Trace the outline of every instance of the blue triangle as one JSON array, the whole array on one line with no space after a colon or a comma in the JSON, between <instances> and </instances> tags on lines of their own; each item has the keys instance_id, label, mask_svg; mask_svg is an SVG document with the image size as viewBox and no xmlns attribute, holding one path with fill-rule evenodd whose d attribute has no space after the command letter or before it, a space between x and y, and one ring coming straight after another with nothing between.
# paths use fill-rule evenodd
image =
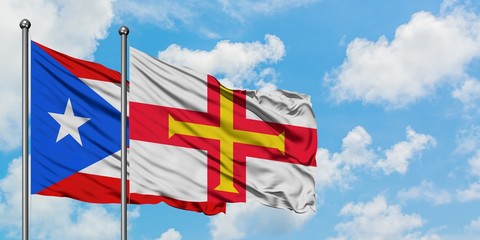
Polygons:
<instances>
[{"instance_id":1,"label":"blue triangle","mask_svg":"<svg viewBox=\"0 0 480 240\"><path fill-rule=\"evenodd\" d=\"M31 60L32 58L31 69L32 74L31 83L31 192L34 194L69 176L120 150L121 138L120 112L112 106L74 75L38 46L32 43ZM90 118L88 122L79 127L79 131L82 141L83 147L69 135L56 142L57 137L60 126L48 113L64 113L68 99L70 99L75 116Z\"/></svg>"}]
</instances>

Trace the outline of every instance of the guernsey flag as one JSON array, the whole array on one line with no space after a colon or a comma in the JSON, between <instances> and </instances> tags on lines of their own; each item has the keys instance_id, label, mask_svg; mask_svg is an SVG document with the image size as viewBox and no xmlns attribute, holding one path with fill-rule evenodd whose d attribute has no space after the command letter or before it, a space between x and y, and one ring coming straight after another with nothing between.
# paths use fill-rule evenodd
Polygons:
<instances>
[{"instance_id":1,"label":"guernsey flag","mask_svg":"<svg viewBox=\"0 0 480 240\"><path fill-rule=\"evenodd\" d=\"M309 97L301 94L285 91L264 92L232 90L221 85L214 77L196 72L184 67L178 67L170 65L131 48L130 53L131 92L130 106L130 153L131 193L153 196L162 196L183 201L204 202L242 202L254 200L268 206L293 210L300 213L315 210L315 179L317 139L316 124Z\"/></svg>"},{"instance_id":2,"label":"guernsey flag","mask_svg":"<svg viewBox=\"0 0 480 240\"><path fill-rule=\"evenodd\" d=\"M31 46L31 105L31 190L32 194L73 198L82 201L94 203L120 203L120 135L121 131L120 120L120 74L99 64L78 59L60 53L32 41ZM139 204L164 202L175 207L195 211L203 212L210 215L225 211L225 202L209 203L205 201L182 201L164 196L155 196L139 194L129 194L129 202Z\"/></svg>"}]
</instances>

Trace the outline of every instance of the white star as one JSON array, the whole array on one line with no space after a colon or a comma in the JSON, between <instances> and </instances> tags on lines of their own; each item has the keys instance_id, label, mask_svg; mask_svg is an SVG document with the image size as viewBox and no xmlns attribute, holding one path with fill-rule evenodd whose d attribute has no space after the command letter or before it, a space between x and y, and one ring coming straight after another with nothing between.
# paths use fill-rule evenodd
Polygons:
<instances>
[{"instance_id":1,"label":"white star","mask_svg":"<svg viewBox=\"0 0 480 240\"><path fill-rule=\"evenodd\" d=\"M49 112L50 116L56 120L59 125L60 123L60 128L57 137L56 142L58 142L62 139L68 135L72 136L81 146L83 146L78 129L81 126L85 123L90 120L90 118L78 117L74 115L73 109L69 97L65 110L64 114L53 113Z\"/></svg>"}]
</instances>

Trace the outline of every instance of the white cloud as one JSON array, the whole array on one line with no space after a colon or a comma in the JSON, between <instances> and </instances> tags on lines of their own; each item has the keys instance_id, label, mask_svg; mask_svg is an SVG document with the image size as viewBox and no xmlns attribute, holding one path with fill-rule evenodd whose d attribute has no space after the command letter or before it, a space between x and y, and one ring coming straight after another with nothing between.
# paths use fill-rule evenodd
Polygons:
<instances>
[{"instance_id":1,"label":"white cloud","mask_svg":"<svg viewBox=\"0 0 480 240\"><path fill-rule=\"evenodd\" d=\"M139 218L140 216L140 208L139 206L135 206L134 208L133 206L133 209L128 210L127 213L128 218L133 220L134 219Z\"/></svg>"},{"instance_id":2,"label":"white cloud","mask_svg":"<svg viewBox=\"0 0 480 240\"><path fill-rule=\"evenodd\" d=\"M466 202L480 200L480 180L480 167L480 150L477 150L473 156L468 160L468 170L472 175L477 177L478 178L477 182L475 182L471 183L469 187L466 189L461 190L457 190L457 196L458 200L462 202Z\"/></svg>"},{"instance_id":3,"label":"white cloud","mask_svg":"<svg viewBox=\"0 0 480 240\"><path fill-rule=\"evenodd\" d=\"M466 110L473 110L477 109L478 104L480 100L480 81L470 78L463 82L463 83L460 88L456 89L452 92L452 96L460 101L464 104Z\"/></svg>"},{"instance_id":4,"label":"white cloud","mask_svg":"<svg viewBox=\"0 0 480 240\"><path fill-rule=\"evenodd\" d=\"M415 232L417 233L412 233L407 235L402 239L405 240L439 240L444 239L444 238L435 233L429 233L423 234L419 232Z\"/></svg>"},{"instance_id":5,"label":"white cloud","mask_svg":"<svg viewBox=\"0 0 480 240\"><path fill-rule=\"evenodd\" d=\"M372 138L363 127L357 126L348 133L346 137L342 140L342 152L332 154L326 149L320 148L317 152L317 172L316 183L318 188L321 189L337 185L343 188L348 188L349 183L356 179L353 170L360 168L364 168L372 170L382 170L385 175L389 175L393 172L397 172L404 175L407 172L410 161L416 156L429 147L435 145L435 140L432 136L423 134L418 134L408 125L406 132L407 140L399 142L383 152L384 157L381 157L382 153L375 151L372 147Z\"/></svg>"},{"instance_id":6,"label":"white cloud","mask_svg":"<svg viewBox=\"0 0 480 240\"><path fill-rule=\"evenodd\" d=\"M160 238L155 239L157 240L180 240L182 239L182 235L177 231L173 228L170 228L165 232L161 234Z\"/></svg>"},{"instance_id":7,"label":"white cloud","mask_svg":"<svg viewBox=\"0 0 480 240\"><path fill-rule=\"evenodd\" d=\"M462 190L458 190L457 193L457 198L462 202L467 202L476 200L480 200L480 182L476 182L471 184L468 189Z\"/></svg>"},{"instance_id":8,"label":"white cloud","mask_svg":"<svg viewBox=\"0 0 480 240\"><path fill-rule=\"evenodd\" d=\"M372 201L365 203L348 203L340 210L340 215L353 218L351 220L337 224L334 229L338 232L337 237L329 239L367 239L371 240L382 239L427 239L421 237L420 233L412 231L424 225L425 221L422 217L417 214L403 214L400 205L389 205L383 196L377 196ZM436 235L429 234L434 240Z\"/></svg>"},{"instance_id":9,"label":"white cloud","mask_svg":"<svg viewBox=\"0 0 480 240\"><path fill-rule=\"evenodd\" d=\"M90 205L83 207L76 202L68 199L59 199L48 197L32 197L32 238L49 239L83 239L87 240L94 239L119 239L119 220L104 208L98 205ZM36 209L41 208L41 210Z\"/></svg>"},{"instance_id":10,"label":"white cloud","mask_svg":"<svg viewBox=\"0 0 480 240\"><path fill-rule=\"evenodd\" d=\"M318 1L320 0L260 0L262 1L256 0L237 1L233 0L216 0L221 4L224 11L234 18L243 21L246 17L250 17L254 15L258 15L273 14L277 12L290 9L307 5Z\"/></svg>"},{"instance_id":11,"label":"white cloud","mask_svg":"<svg viewBox=\"0 0 480 240\"><path fill-rule=\"evenodd\" d=\"M403 189L397 193L397 198L402 201L417 200L422 200L426 201L431 202L435 205L438 205L450 203L452 199L451 195L445 190L436 190L434 184L428 181L424 181L418 186L412 187L408 189Z\"/></svg>"},{"instance_id":12,"label":"white cloud","mask_svg":"<svg viewBox=\"0 0 480 240\"><path fill-rule=\"evenodd\" d=\"M151 22L168 29L176 28L177 22L184 23L190 22L196 17L195 9L190 5L194 4L201 5L199 1L181 1L183 2L166 0L144 0L140 1L124 0L118 0L115 5L115 11L120 15L126 17L131 16L141 22Z\"/></svg>"},{"instance_id":13,"label":"white cloud","mask_svg":"<svg viewBox=\"0 0 480 240\"><path fill-rule=\"evenodd\" d=\"M117 0L115 6L115 12L122 21L127 21L130 17L142 23L154 24L163 28L176 31L182 27L198 33L204 37L212 39L220 39L222 34L230 34L227 32L234 32L245 27L243 24L253 17L264 15L270 15L311 4L320 0L261 0L236 1L224 0L210 1L188 0L179 1L171 0ZM216 31L212 29L220 27L218 26L230 26L229 30ZM213 21L216 24L209 24ZM217 21L222 18L222 22Z\"/></svg>"},{"instance_id":14,"label":"white cloud","mask_svg":"<svg viewBox=\"0 0 480 240\"><path fill-rule=\"evenodd\" d=\"M368 149L372 142L371 136L367 132L363 127L357 126L347 134L347 135L342 141L342 151L339 155L343 162L353 167L358 166L366 165L370 165L374 161L375 157L375 153L370 149Z\"/></svg>"},{"instance_id":15,"label":"white cloud","mask_svg":"<svg viewBox=\"0 0 480 240\"><path fill-rule=\"evenodd\" d=\"M457 146L456 147L455 152L457 153L461 153L466 154L474 152L478 149L480 149L480 126L478 125L473 125L468 128L462 129L457 132L455 141Z\"/></svg>"},{"instance_id":16,"label":"white cloud","mask_svg":"<svg viewBox=\"0 0 480 240\"><path fill-rule=\"evenodd\" d=\"M471 220L468 224L463 227L463 229L458 229L455 231L448 233L443 234L441 239L450 240L455 240L459 239L464 240L477 240L480 235L480 216L479 218Z\"/></svg>"},{"instance_id":17,"label":"white cloud","mask_svg":"<svg viewBox=\"0 0 480 240\"><path fill-rule=\"evenodd\" d=\"M407 127L406 133L407 137L407 141L403 141L396 144L391 148L387 150L385 154L387 158L379 160L376 164L376 167L382 169L384 173L388 175L395 171L402 174L405 174L408 168L409 162L414 156L429 147L436 145L436 141L432 136L421 134L416 133L411 127Z\"/></svg>"},{"instance_id":18,"label":"white cloud","mask_svg":"<svg viewBox=\"0 0 480 240\"><path fill-rule=\"evenodd\" d=\"M13 227L15 229L21 227L21 212L22 202L21 187L22 189L21 180L21 158L13 160L9 166L7 176L0 180L0 216L2 216L0 219L0 227L4 228L9 227L9 228Z\"/></svg>"},{"instance_id":19,"label":"white cloud","mask_svg":"<svg viewBox=\"0 0 480 240\"><path fill-rule=\"evenodd\" d=\"M43 0L33 2L24 0L20 1L14 0L3 1L4 6L1 7L2 29L8 29L16 39L20 39L20 29L17 24L23 18L27 18L31 21L32 25L30 29L32 39L42 43L57 50L76 57L83 58L92 58L94 52L99 42L97 41L105 38L113 18L113 10L112 6L113 0L103 0L99 1L95 0L78 1L72 0L61 1ZM12 50L19 53L20 44L11 44L19 47ZM9 14L4 14L4 12L9 12Z\"/></svg>"},{"instance_id":20,"label":"white cloud","mask_svg":"<svg viewBox=\"0 0 480 240\"><path fill-rule=\"evenodd\" d=\"M480 217L478 218L473 220L466 226L465 227L466 232L471 232L469 233L475 232L480 234Z\"/></svg>"},{"instance_id":21,"label":"white cloud","mask_svg":"<svg viewBox=\"0 0 480 240\"><path fill-rule=\"evenodd\" d=\"M352 171L355 168L360 167L371 166L376 156L376 154L369 148L372 141L371 137L363 127L357 126L348 133L346 137L342 141L342 152L330 154L327 149L318 149L317 154L317 173L316 184L319 189L322 189L326 187L337 185L343 188L348 188L349 183L356 179Z\"/></svg>"},{"instance_id":22,"label":"white cloud","mask_svg":"<svg viewBox=\"0 0 480 240\"><path fill-rule=\"evenodd\" d=\"M244 239L248 237L267 233L271 235L278 235L298 229L307 221L313 217L314 213L297 214L293 212L264 206L258 203L251 201L253 202L228 204L228 214L222 214L212 217L209 224L212 239L217 240L235 240Z\"/></svg>"},{"instance_id":23,"label":"white cloud","mask_svg":"<svg viewBox=\"0 0 480 240\"><path fill-rule=\"evenodd\" d=\"M273 69L266 71L258 66L262 64L277 63L285 54L285 47L282 41L277 36L271 35L266 35L264 44L259 42L235 43L228 41L219 41L212 51L196 50L191 50L175 44L171 45L163 51L159 52L158 57L163 60L176 65L188 66L200 72L219 76L223 76L222 83L230 87L235 87L239 88L263 80L263 85L267 82L274 83L276 78Z\"/></svg>"},{"instance_id":24,"label":"white cloud","mask_svg":"<svg viewBox=\"0 0 480 240\"><path fill-rule=\"evenodd\" d=\"M112 6L113 0L95 0L81 1L69 0L65 1L43 0L34 1L20 0L2 0L0 4L0 28L4 37L0 46L0 56L8 56L1 59L2 72L0 70L0 101L5 104L0 104L0 150L10 150L20 145L21 99L21 31L18 23L24 18L28 18L32 24L30 31L32 39L40 42L58 50L74 56L91 58L99 40L105 38L113 17Z\"/></svg>"},{"instance_id":25,"label":"white cloud","mask_svg":"<svg viewBox=\"0 0 480 240\"><path fill-rule=\"evenodd\" d=\"M469 162L470 170L472 174L480 178L480 150L477 150L476 154L473 156L468 160Z\"/></svg>"},{"instance_id":26,"label":"white cloud","mask_svg":"<svg viewBox=\"0 0 480 240\"><path fill-rule=\"evenodd\" d=\"M480 17L473 13L467 12L461 9L455 9L444 13L440 16L435 16L427 12L419 12L414 14L409 22L398 27L393 40L388 41L384 35L374 42L361 38L356 38L348 45L346 58L341 66L325 76L325 80L331 84L331 95L336 101L360 100L366 103L380 104L392 108L405 106L434 93L437 87L449 80L455 81L464 79L466 68L473 59L480 57Z\"/></svg>"},{"instance_id":27,"label":"white cloud","mask_svg":"<svg viewBox=\"0 0 480 240\"><path fill-rule=\"evenodd\" d=\"M456 5L457 7L458 0L443 0L443 1L440 7L440 11L443 13L444 13L450 10L455 8Z\"/></svg>"},{"instance_id":28,"label":"white cloud","mask_svg":"<svg viewBox=\"0 0 480 240\"><path fill-rule=\"evenodd\" d=\"M348 188L349 183L353 181L355 178L349 166L343 163L342 159L335 157L331 157L328 150L322 148L317 150L317 154L316 156L317 164L316 187L321 190L328 187L337 186L337 185L342 188Z\"/></svg>"},{"instance_id":29,"label":"white cloud","mask_svg":"<svg viewBox=\"0 0 480 240\"><path fill-rule=\"evenodd\" d=\"M107 209L99 205L91 205L81 204L71 199L33 195L31 199L31 214L30 229L32 238L39 239L118 239L120 231L118 226L120 225L118 217L108 212ZM20 236L21 222L21 159L16 159L11 162L9 167L7 176L0 180L0 222L0 228L7 231L12 238L16 238Z\"/></svg>"}]
</instances>

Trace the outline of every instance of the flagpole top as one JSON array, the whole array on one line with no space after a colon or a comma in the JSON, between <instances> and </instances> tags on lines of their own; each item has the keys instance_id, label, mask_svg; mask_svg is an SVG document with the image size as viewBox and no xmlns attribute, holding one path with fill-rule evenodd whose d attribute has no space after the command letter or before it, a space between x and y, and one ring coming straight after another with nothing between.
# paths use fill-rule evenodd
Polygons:
<instances>
[{"instance_id":1,"label":"flagpole top","mask_svg":"<svg viewBox=\"0 0 480 240\"><path fill-rule=\"evenodd\" d=\"M21 21L19 25L21 29L25 29L23 28L29 29L31 26L31 24L29 20L28 19L25 19L21 20Z\"/></svg>"},{"instance_id":2,"label":"flagpole top","mask_svg":"<svg viewBox=\"0 0 480 240\"><path fill-rule=\"evenodd\" d=\"M129 27L124 26L120 27L119 31L118 31L120 35L128 35L129 33L129 29L127 28Z\"/></svg>"}]
</instances>

